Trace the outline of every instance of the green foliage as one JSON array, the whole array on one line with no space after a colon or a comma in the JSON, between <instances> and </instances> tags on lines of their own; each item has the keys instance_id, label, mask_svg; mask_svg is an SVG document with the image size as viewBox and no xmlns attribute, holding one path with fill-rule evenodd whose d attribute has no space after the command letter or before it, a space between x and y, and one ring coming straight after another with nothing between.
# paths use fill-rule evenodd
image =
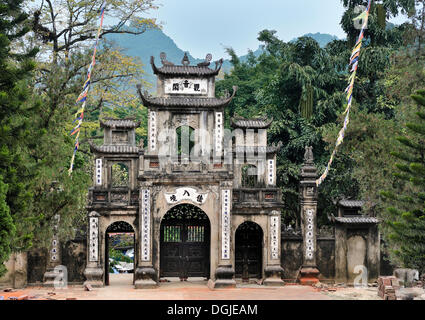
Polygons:
<instances>
[{"instance_id":1,"label":"green foliage","mask_svg":"<svg viewBox=\"0 0 425 320\"><path fill-rule=\"evenodd\" d=\"M302 37L295 41L286 43L276 37L276 31L264 30L259 33L258 40L263 42L265 50L260 56L251 58L249 63L240 60L232 49L228 49L233 67L232 74L226 74L224 80L217 82L217 93L222 96L236 84L239 88L238 93L226 111L228 118L237 115L246 117L273 116L274 121L269 131L268 141L272 143L285 142L278 155L277 177L285 205L283 212L285 222L292 223L298 219L299 203L297 188L299 179L299 173L305 146L313 146L315 161L320 173L325 169L344 118L343 112L346 106L344 91L349 73L347 67L352 48L360 31L355 28L352 19L359 14L354 12L356 5L368 5L366 0L342 1L346 9L341 24L347 35L347 40L336 40L329 43L323 48L314 40L308 37ZM362 198L369 201L365 210L370 211L376 207L379 191L388 183L393 183L394 177L388 178L393 161L390 152L394 143L391 137L400 132L398 122L403 115L397 108L406 90L401 85L402 74L406 71L407 63L398 71L397 63L403 60L402 53L406 51L406 32L412 28L410 24L383 27L383 16L394 16L411 10L414 1L387 0L380 6L372 5L368 29L366 31L353 95L354 101L350 124L343 143L325 182L319 189L319 224L328 223L327 216L336 210L335 203L342 198ZM421 71L410 73L414 78L404 78L410 90L421 78Z\"/></svg>"},{"instance_id":2,"label":"green foliage","mask_svg":"<svg viewBox=\"0 0 425 320\"><path fill-rule=\"evenodd\" d=\"M425 132L423 128L425 125L425 120L417 115L413 122L407 123L403 139L399 139L401 145L397 148L402 151L393 154L397 160L403 162L397 163L397 169L402 172L401 177L397 175L399 182L398 188L381 193L387 207L384 221L385 235L387 241L391 249L390 251L394 260L408 268L417 268L422 274L425 270L425 214L424 210L425 190L425 163L424 150L423 146L425 142ZM420 108L425 108L425 91L421 90L411 97L417 103Z\"/></svg>"},{"instance_id":3,"label":"green foliage","mask_svg":"<svg viewBox=\"0 0 425 320\"><path fill-rule=\"evenodd\" d=\"M274 121L269 131L269 142L274 143L281 141L285 142L278 156L277 177L284 196L284 215L287 222L292 224L297 218L299 209L298 196L298 176L303 157L305 146L313 145L316 159L322 169L327 160L329 154L322 139L321 128L327 124L335 122L345 106L343 93L346 76L346 64L349 54L346 45L338 46L341 41L336 41L323 48L312 38L302 37L293 42L286 43L277 38L274 31L265 30L259 33L258 39L263 42L266 51L257 58L252 57L249 63L240 61L235 54L232 49L227 49L234 67L232 73L225 76L224 80L217 83L217 91L219 95L229 91L234 84L239 87L238 93L227 109L227 118L237 115L246 117L265 116L273 116ZM321 212L326 211L323 216L322 222L326 222L326 213L335 208L331 198L321 196L325 201L321 202Z\"/></svg>"},{"instance_id":4,"label":"green foliage","mask_svg":"<svg viewBox=\"0 0 425 320\"><path fill-rule=\"evenodd\" d=\"M111 169L112 171L112 182L111 180L112 187L128 187L129 183L129 173L128 168L124 164L118 163L117 164L113 164Z\"/></svg>"},{"instance_id":5,"label":"green foliage","mask_svg":"<svg viewBox=\"0 0 425 320\"><path fill-rule=\"evenodd\" d=\"M28 189L29 180L32 176L30 171L32 163L27 163L28 147L27 140L31 139L31 117L37 110L38 104L30 105L26 103L29 97L28 80L35 65L32 60L37 50L29 50L25 53L16 53L13 49L14 40L21 38L28 32L27 21L27 16L21 9L22 1L11 0L0 3L0 71L0 119L0 276L4 275L5 269L3 263L7 260L17 238L24 241L29 237L26 233L22 235L16 232L17 226L21 220L21 213L29 208L28 204L33 195Z\"/></svg>"},{"instance_id":6,"label":"green foliage","mask_svg":"<svg viewBox=\"0 0 425 320\"><path fill-rule=\"evenodd\" d=\"M109 258L113 260L109 262L109 273L113 273L113 269L119 262L123 262L130 263L134 262L131 258L125 255L119 250L113 249L115 248L110 248L109 251Z\"/></svg>"},{"instance_id":7,"label":"green foliage","mask_svg":"<svg viewBox=\"0 0 425 320\"><path fill-rule=\"evenodd\" d=\"M5 183L4 185L2 176L0 176L0 276L5 275L6 269L3 264L9 257L11 250L11 238L14 236L16 229L11 216L9 207L6 201L7 195L8 187Z\"/></svg>"},{"instance_id":8,"label":"green foliage","mask_svg":"<svg viewBox=\"0 0 425 320\"><path fill-rule=\"evenodd\" d=\"M55 0L34 5L29 1L25 3L28 14L22 11L23 0L8 0L0 2L0 247L0 277L5 271L3 263L8 259L10 252L26 250L32 246L49 247L53 230L52 225L55 215L60 215L59 236L62 241L73 237L76 231L85 226L86 214L87 190L91 183L92 169L92 156L88 150L87 139L95 139L101 134L98 121L101 114L122 118L130 116L146 119L146 109L139 102L136 93L127 88L134 88L143 73L141 62L122 53L122 49L105 42L98 48L97 60L86 110L86 118L81 130L80 149L76 156L73 176L69 176L67 171L73 151L74 137L69 136L77 106L75 101L87 76L87 69L92 57L92 43L88 46L87 39L93 39L93 25L97 25L99 16L98 9L104 0L98 0L90 2ZM123 1L115 0L107 4L117 17L132 21L134 30L141 32L148 27L154 26L152 20L142 19L140 14L155 7L151 0ZM138 141L146 137L146 130L142 128L136 133ZM123 31L106 24L109 33ZM65 18L76 23L65 24L56 20ZM34 44L40 48L41 54L36 56L38 51L30 47Z\"/></svg>"}]
</instances>

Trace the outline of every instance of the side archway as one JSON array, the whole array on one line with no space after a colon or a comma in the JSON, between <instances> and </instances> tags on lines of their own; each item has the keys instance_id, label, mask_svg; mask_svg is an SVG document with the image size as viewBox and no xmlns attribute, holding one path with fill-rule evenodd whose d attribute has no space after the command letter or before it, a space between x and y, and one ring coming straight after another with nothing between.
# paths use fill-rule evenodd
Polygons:
<instances>
[{"instance_id":1,"label":"side archway","mask_svg":"<svg viewBox=\"0 0 425 320\"><path fill-rule=\"evenodd\" d=\"M105 232L105 285L110 285L110 273L134 273L134 265L136 252L135 245L135 231L132 225L124 221L116 221L108 226ZM133 283L134 281L134 276L133 277Z\"/></svg>"},{"instance_id":2,"label":"side archway","mask_svg":"<svg viewBox=\"0 0 425 320\"><path fill-rule=\"evenodd\" d=\"M263 230L258 224L247 220L238 227L235 233L235 277L240 278L244 281L249 281L250 278L262 279L262 267L263 245Z\"/></svg>"}]
</instances>

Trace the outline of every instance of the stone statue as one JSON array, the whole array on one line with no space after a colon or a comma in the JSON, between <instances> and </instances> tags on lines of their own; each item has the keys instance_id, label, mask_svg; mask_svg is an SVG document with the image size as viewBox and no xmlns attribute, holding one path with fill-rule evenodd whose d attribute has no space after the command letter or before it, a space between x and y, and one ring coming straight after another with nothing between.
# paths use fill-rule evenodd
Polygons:
<instances>
[{"instance_id":1,"label":"stone statue","mask_svg":"<svg viewBox=\"0 0 425 320\"><path fill-rule=\"evenodd\" d=\"M314 159L313 154L313 147L311 146L307 146L305 147L304 162L307 163L313 163Z\"/></svg>"}]
</instances>

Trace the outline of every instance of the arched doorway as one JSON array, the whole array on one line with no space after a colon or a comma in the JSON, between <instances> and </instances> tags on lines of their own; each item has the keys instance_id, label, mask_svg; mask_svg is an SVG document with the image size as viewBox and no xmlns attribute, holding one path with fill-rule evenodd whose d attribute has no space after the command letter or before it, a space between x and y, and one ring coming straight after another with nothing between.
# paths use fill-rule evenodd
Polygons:
<instances>
[{"instance_id":1,"label":"arched doorway","mask_svg":"<svg viewBox=\"0 0 425 320\"><path fill-rule=\"evenodd\" d=\"M251 278L262 278L262 260L263 238L263 232L260 226L253 222L248 221L241 224L237 229L235 235L235 278L241 278L245 281L247 281Z\"/></svg>"},{"instance_id":2,"label":"arched doorway","mask_svg":"<svg viewBox=\"0 0 425 320\"><path fill-rule=\"evenodd\" d=\"M120 221L110 224L105 233L105 285L110 285L111 278L109 274L113 274L114 282L122 284L130 279L130 284L134 282L134 265L136 260L135 239L135 233L133 228L128 222ZM127 274L132 274L131 276Z\"/></svg>"},{"instance_id":3,"label":"arched doorway","mask_svg":"<svg viewBox=\"0 0 425 320\"><path fill-rule=\"evenodd\" d=\"M160 277L178 277L182 280L187 280L188 277L204 277L208 279L210 275L210 223L207 215L199 208L193 205L187 204L182 204L174 207L168 211L161 221L160 238Z\"/></svg>"}]
</instances>

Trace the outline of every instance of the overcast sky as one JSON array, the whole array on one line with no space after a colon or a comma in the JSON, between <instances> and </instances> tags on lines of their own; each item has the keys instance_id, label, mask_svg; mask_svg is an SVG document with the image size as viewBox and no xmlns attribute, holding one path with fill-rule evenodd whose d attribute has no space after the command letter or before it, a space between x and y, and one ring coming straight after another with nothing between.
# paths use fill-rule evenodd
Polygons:
<instances>
[{"instance_id":1,"label":"overcast sky","mask_svg":"<svg viewBox=\"0 0 425 320\"><path fill-rule=\"evenodd\" d=\"M309 33L328 33L341 38L346 37L339 24L344 10L340 0L209 0L158 0L157 3L161 5L159 9L154 11L151 15L164 23L163 31L174 40L181 49L190 52L195 58L203 58L208 52L212 53L214 59L227 58L224 47L232 46L238 55L246 54L248 49L256 50L260 43L256 40L259 31L266 29L276 30L279 38L285 41L289 41L296 37ZM397 23L403 22L405 18L401 17L390 21Z\"/></svg>"}]
</instances>

